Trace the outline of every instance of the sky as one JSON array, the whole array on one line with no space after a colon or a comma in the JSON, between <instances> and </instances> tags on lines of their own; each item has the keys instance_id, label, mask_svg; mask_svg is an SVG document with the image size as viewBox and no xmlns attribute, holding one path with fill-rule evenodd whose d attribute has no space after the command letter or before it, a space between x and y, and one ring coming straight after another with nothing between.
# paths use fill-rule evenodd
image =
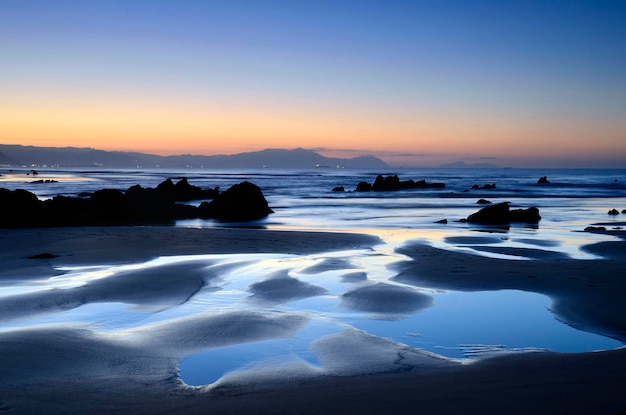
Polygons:
<instances>
[{"instance_id":1,"label":"sky","mask_svg":"<svg viewBox=\"0 0 626 415\"><path fill-rule=\"evenodd\" d=\"M88 1L44 0L0 0L0 143L60 147L69 146L163 154L229 154L273 148L307 148L335 158L374 154L392 165L426 167L457 161L517 167L626 167L626 1L447 1L388 1L360 0L328 1L92 0Z\"/></svg>"}]
</instances>

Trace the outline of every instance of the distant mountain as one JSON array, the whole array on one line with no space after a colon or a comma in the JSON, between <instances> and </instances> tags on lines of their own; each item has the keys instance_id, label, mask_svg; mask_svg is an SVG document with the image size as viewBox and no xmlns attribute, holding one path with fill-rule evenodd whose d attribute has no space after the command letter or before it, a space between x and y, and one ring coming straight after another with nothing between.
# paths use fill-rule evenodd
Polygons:
<instances>
[{"instance_id":1,"label":"distant mountain","mask_svg":"<svg viewBox=\"0 0 626 415\"><path fill-rule=\"evenodd\" d=\"M457 161L457 162L442 164L438 167L443 168L496 168L501 167L491 163L466 163L462 161Z\"/></svg>"},{"instance_id":2,"label":"distant mountain","mask_svg":"<svg viewBox=\"0 0 626 415\"><path fill-rule=\"evenodd\" d=\"M12 166L19 165L22 164L18 161L8 156L2 152L0 152L0 166Z\"/></svg>"},{"instance_id":3,"label":"distant mountain","mask_svg":"<svg viewBox=\"0 0 626 415\"><path fill-rule=\"evenodd\" d=\"M74 167L137 168L135 167L150 168L160 167L169 168L212 168L216 169L229 168L278 168L299 169L328 167L329 168L385 168L389 166L381 160L372 156L364 156L346 159L342 158L329 158L312 151L299 148L290 150L280 149L268 149L256 152L250 152L231 155L215 155L211 156L187 154L172 156L162 156L133 152L113 152L87 148L66 147L62 148L13 145L0 145L0 164L19 166L24 165ZM2 162L4 156L9 162Z\"/></svg>"}]
</instances>

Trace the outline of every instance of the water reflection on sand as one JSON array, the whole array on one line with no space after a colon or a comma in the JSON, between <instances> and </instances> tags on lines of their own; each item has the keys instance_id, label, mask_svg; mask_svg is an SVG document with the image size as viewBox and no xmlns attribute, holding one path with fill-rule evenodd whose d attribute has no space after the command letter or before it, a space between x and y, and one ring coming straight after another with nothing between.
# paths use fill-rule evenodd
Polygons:
<instances>
[{"instance_id":1,"label":"water reflection on sand","mask_svg":"<svg viewBox=\"0 0 626 415\"><path fill-rule=\"evenodd\" d=\"M394 251L404 241L428 238L431 243L451 249L473 250L475 254L530 260L540 252L544 255L567 255L566 244L540 240L529 235L506 237L496 234L456 236L448 232L434 235L394 229L386 233L376 232L387 242L370 249L359 249L311 255L263 254L235 254L170 256L135 264L62 268L57 276L31 283L19 295L0 298L3 319L0 329L58 324L87 326L91 329L131 340L146 338L155 343L174 335L172 327L188 325L193 333L193 325L189 318L210 313L209 320L220 319L219 330L211 333L211 339L193 346L180 362L180 377L188 385L212 384L227 374L272 370L289 366L291 371L355 374L395 370L497 354L541 350L575 352L618 348L622 343L598 335L577 330L557 321L549 309L552 300L543 295L513 290L465 293L418 287L393 280L395 273L390 265L408 259ZM280 331L273 328L256 333L248 331L254 324L250 317L257 314L272 316L273 327L286 324ZM505 247L488 251L485 247Z\"/></svg>"}]
</instances>

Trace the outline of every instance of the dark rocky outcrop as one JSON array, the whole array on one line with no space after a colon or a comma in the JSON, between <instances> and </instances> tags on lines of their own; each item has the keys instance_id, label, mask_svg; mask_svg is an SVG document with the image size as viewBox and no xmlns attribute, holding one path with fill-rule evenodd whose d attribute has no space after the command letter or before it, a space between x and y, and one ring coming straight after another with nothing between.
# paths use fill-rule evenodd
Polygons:
<instances>
[{"instance_id":1,"label":"dark rocky outcrop","mask_svg":"<svg viewBox=\"0 0 626 415\"><path fill-rule=\"evenodd\" d=\"M158 185L156 190L163 195L168 197L177 202L197 200L213 199L219 195L219 187L212 189L205 189L189 184L186 178L181 178L175 185L171 179L168 179Z\"/></svg>"},{"instance_id":2,"label":"dark rocky outcrop","mask_svg":"<svg viewBox=\"0 0 626 415\"><path fill-rule=\"evenodd\" d=\"M58 255L56 255L49 253L40 253L42 254L38 254L27 257L27 259L53 259L58 257Z\"/></svg>"},{"instance_id":3,"label":"dark rocky outcrop","mask_svg":"<svg viewBox=\"0 0 626 415\"><path fill-rule=\"evenodd\" d=\"M475 203L478 204L492 204L492 202L488 200L484 199L480 198L482 199L480 199Z\"/></svg>"},{"instance_id":4,"label":"dark rocky outcrop","mask_svg":"<svg viewBox=\"0 0 626 415\"><path fill-rule=\"evenodd\" d=\"M589 226L585 228L584 231L590 232L599 231L606 231L606 227L602 226Z\"/></svg>"},{"instance_id":5,"label":"dark rocky outcrop","mask_svg":"<svg viewBox=\"0 0 626 415\"><path fill-rule=\"evenodd\" d=\"M377 176L373 185L372 186L372 191L391 191L411 189L432 188L445 188L445 183L428 183L424 180L416 181L411 180L401 181L397 175L384 177L380 175Z\"/></svg>"},{"instance_id":6,"label":"dark rocky outcrop","mask_svg":"<svg viewBox=\"0 0 626 415\"><path fill-rule=\"evenodd\" d=\"M608 214L611 215L619 215L619 211L616 209L612 209L608 211Z\"/></svg>"},{"instance_id":7,"label":"dark rocky outcrop","mask_svg":"<svg viewBox=\"0 0 626 415\"><path fill-rule=\"evenodd\" d=\"M357 192L368 192L372 190L372 186L370 183L364 182L359 182L355 190Z\"/></svg>"},{"instance_id":8,"label":"dark rocky outcrop","mask_svg":"<svg viewBox=\"0 0 626 415\"><path fill-rule=\"evenodd\" d=\"M539 209L535 207L531 207L526 209L517 209L511 210L509 207L509 202L504 202L487 206L467 217L466 221L470 223L497 225L504 225L516 222L535 224L539 222L541 218L539 214Z\"/></svg>"},{"instance_id":9,"label":"dark rocky outcrop","mask_svg":"<svg viewBox=\"0 0 626 415\"><path fill-rule=\"evenodd\" d=\"M16 190L0 189L0 205L2 212L0 219L0 227L8 228L29 227L43 227L122 225L167 224L179 219L213 218L225 221L245 221L258 219L267 216L271 211L260 189L251 183L245 182L234 186L220 194L218 188L205 190L190 185L185 178L175 184L168 179L155 188L144 188L139 185L132 186L124 192L114 189L102 189L90 194L82 194L78 197L56 196L49 200L41 201L32 193L20 189ZM177 202L198 199L214 199L211 203L204 202L198 207Z\"/></svg>"},{"instance_id":10,"label":"dark rocky outcrop","mask_svg":"<svg viewBox=\"0 0 626 415\"><path fill-rule=\"evenodd\" d=\"M43 184L54 183L58 183L58 181L52 179L48 179L44 180L42 179L40 180L33 181L30 183L35 184Z\"/></svg>"},{"instance_id":11,"label":"dark rocky outcrop","mask_svg":"<svg viewBox=\"0 0 626 415\"><path fill-rule=\"evenodd\" d=\"M424 180L417 181L411 180L401 181L397 175L389 176L385 177L379 174L372 185L366 182L360 182L355 190L360 192L363 191L393 191L413 189L422 189L433 188L440 189L445 188L445 183L428 183Z\"/></svg>"},{"instance_id":12,"label":"dark rocky outcrop","mask_svg":"<svg viewBox=\"0 0 626 415\"><path fill-rule=\"evenodd\" d=\"M233 222L257 220L268 216L272 211L269 206L259 187L251 183L246 181L233 186L221 194L210 203L204 202L199 206L200 217L209 218L214 218L219 220Z\"/></svg>"},{"instance_id":13,"label":"dark rocky outcrop","mask_svg":"<svg viewBox=\"0 0 626 415\"><path fill-rule=\"evenodd\" d=\"M337 186L332 189L333 192L344 192L345 190L344 186Z\"/></svg>"},{"instance_id":14,"label":"dark rocky outcrop","mask_svg":"<svg viewBox=\"0 0 626 415\"><path fill-rule=\"evenodd\" d=\"M548 184L550 183L547 177L548 176L543 176L538 179L537 184Z\"/></svg>"}]
</instances>

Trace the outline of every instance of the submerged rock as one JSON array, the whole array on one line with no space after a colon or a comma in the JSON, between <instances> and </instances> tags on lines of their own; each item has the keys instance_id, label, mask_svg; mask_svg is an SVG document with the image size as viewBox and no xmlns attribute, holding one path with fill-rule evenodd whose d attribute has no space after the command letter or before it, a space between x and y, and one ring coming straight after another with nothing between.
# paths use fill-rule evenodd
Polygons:
<instances>
[{"instance_id":1,"label":"submerged rock","mask_svg":"<svg viewBox=\"0 0 626 415\"><path fill-rule=\"evenodd\" d=\"M537 184L548 184L550 183L546 176L543 176L538 179Z\"/></svg>"}]
</instances>

